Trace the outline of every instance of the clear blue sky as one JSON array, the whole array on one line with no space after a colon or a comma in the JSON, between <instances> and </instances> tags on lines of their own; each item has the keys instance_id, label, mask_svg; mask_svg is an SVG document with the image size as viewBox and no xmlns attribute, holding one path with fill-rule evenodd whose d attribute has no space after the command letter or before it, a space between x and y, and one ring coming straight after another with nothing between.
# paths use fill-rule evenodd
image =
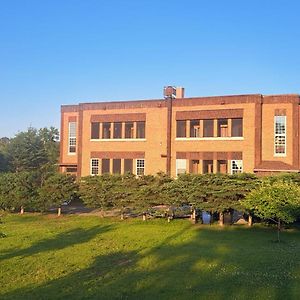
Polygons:
<instances>
[{"instance_id":1,"label":"clear blue sky","mask_svg":"<svg viewBox=\"0 0 300 300\"><path fill-rule=\"evenodd\" d=\"M300 1L252 0L187 1L149 0L94 0L66 0L30 1L0 0L0 102L1 106L0 129L0 136L11 136L31 125L38 128L52 125L59 127L60 105L91 101L124 100L130 99L161 98L163 85L180 85L186 87L186 96L198 96L255 93L271 94L280 93L300 93Z\"/></svg>"}]
</instances>

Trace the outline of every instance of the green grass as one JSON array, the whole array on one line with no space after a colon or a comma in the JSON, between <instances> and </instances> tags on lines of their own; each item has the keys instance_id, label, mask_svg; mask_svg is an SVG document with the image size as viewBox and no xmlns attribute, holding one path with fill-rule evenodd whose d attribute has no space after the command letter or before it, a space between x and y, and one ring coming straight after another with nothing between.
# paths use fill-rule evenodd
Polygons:
<instances>
[{"instance_id":1,"label":"green grass","mask_svg":"<svg viewBox=\"0 0 300 300\"><path fill-rule=\"evenodd\" d=\"M120 221L116 219L102 219L97 217L67 216L59 218L35 215L6 215L0 228L8 237L0 239L0 299L158 299L299 299L300 291L300 232L294 229L283 232L282 243L275 243L276 234L273 229L256 227L252 228L234 226L222 228L215 226L192 225L186 220L178 220L168 223L164 220L155 220L144 222L140 220L132 220Z\"/></svg>"}]
</instances>

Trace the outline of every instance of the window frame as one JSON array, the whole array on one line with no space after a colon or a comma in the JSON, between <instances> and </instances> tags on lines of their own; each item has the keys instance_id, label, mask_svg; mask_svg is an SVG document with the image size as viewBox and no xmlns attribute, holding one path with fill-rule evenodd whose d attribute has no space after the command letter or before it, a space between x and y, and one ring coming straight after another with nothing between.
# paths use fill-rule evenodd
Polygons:
<instances>
[{"instance_id":1,"label":"window frame","mask_svg":"<svg viewBox=\"0 0 300 300\"><path fill-rule=\"evenodd\" d=\"M144 176L145 174L145 159L143 158L138 158L140 159L136 159L136 167L135 165L136 169L136 176ZM140 161L143 161L143 165L142 167L138 165L139 160ZM138 170L140 169L143 169L143 174L139 174Z\"/></svg>"},{"instance_id":2,"label":"window frame","mask_svg":"<svg viewBox=\"0 0 300 300\"><path fill-rule=\"evenodd\" d=\"M90 161L90 176L97 176L99 175L100 165L100 159L98 158L91 158ZM93 169L95 169L96 167L97 171L94 175ZM92 162L97 162L97 165L96 166L92 164L94 163Z\"/></svg>"},{"instance_id":3,"label":"window frame","mask_svg":"<svg viewBox=\"0 0 300 300\"><path fill-rule=\"evenodd\" d=\"M274 116L274 156L277 157L286 157L287 153L287 137L286 133L287 129L287 120L286 116ZM284 118L284 133L277 133L276 123L277 124L276 118ZM280 152L276 152L276 147L281 146L283 146L283 145L279 144L277 139L281 139L279 138L284 138L284 147L284 153Z\"/></svg>"},{"instance_id":4,"label":"window frame","mask_svg":"<svg viewBox=\"0 0 300 300\"><path fill-rule=\"evenodd\" d=\"M231 160L230 163L230 173L231 175L243 173L244 171L243 160ZM239 168L238 164L242 165L240 167L240 169L234 169L233 166L234 162Z\"/></svg>"},{"instance_id":5,"label":"window frame","mask_svg":"<svg viewBox=\"0 0 300 300\"><path fill-rule=\"evenodd\" d=\"M76 155L77 151L77 122L75 121L73 121L68 123L68 155ZM70 151L72 146L73 148L74 146L75 151ZM74 128L71 128L72 125L74 125ZM74 133L73 131L74 129Z\"/></svg>"}]
</instances>

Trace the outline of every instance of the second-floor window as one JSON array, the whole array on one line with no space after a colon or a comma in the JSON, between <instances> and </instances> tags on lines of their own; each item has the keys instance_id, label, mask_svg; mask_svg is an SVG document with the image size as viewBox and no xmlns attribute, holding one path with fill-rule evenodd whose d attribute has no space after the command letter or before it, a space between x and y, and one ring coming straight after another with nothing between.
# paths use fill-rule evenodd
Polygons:
<instances>
[{"instance_id":1,"label":"second-floor window","mask_svg":"<svg viewBox=\"0 0 300 300\"><path fill-rule=\"evenodd\" d=\"M275 116L274 119L274 155L277 156L282 156L286 155L286 116Z\"/></svg>"},{"instance_id":2,"label":"second-floor window","mask_svg":"<svg viewBox=\"0 0 300 300\"><path fill-rule=\"evenodd\" d=\"M243 119L241 118L234 118L236 119L232 119L232 123L231 136L234 137L242 137L243 135Z\"/></svg>"},{"instance_id":3,"label":"second-floor window","mask_svg":"<svg viewBox=\"0 0 300 300\"><path fill-rule=\"evenodd\" d=\"M121 139L122 137L122 124L121 122L117 122L115 123L114 124L114 131L113 138L116 139Z\"/></svg>"},{"instance_id":4,"label":"second-floor window","mask_svg":"<svg viewBox=\"0 0 300 300\"><path fill-rule=\"evenodd\" d=\"M92 122L91 125L91 139L99 139L100 137L100 123L98 122Z\"/></svg>"},{"instance_id":5,"label":"second-floor window","mask_svg":"<svg viewBox=\"0 0 300 300\"><path fill-rule=\"evenodd\" d=\"M200 137L200 120L191 120L190 123L190 137Z\"/></svg>"},{"instance_id":6,"label":"second-floor window","mask_svg":"<svg viewBox=\"0 0 300 300\"><path fill-rule=\"evenodd\" d=\"M132 122L125 122L125 137L126 139L133 138L134 138L134 123Z\"/></svg>"},{"instance_id":7,"label":"second-floor window","mask_svg":"<svg viewBox=\"0 0 300 300\"><path fill-rule=\"evenodd\" d=\"M145 138L145 122L141 121L142 122L137 122L136 125L136 138Z\"/></svg>"},{"instance_id":8,"label":"second-floor window","mask_svg":"<svg viewBox=\"0 0 300 300\"><path fill-rule=\"evenodd\" d=\"M178 120L177 123L177 127L176 125L177 132L176 136L179 137L186 137L186 120Z\"/></svg>"},{"instance_id":9,"label":"second-floor window","mask_svg":"<svg viewBox=\"0 0 300 300\"><path fill-rule=\"evenodd\" d=\"M110 139L111 137L111 123L109 123L105 122L104 124L103 122L102 129L102 138L105 139Z\"/></svg>"},{"instance_id":10,"label":"second-floor window","mask_svg":"<svg viewBox=\"0 0 300 300\"><path fill-rule=\"evenodd\" d=\"M203 120L203 137L213 137L214 135L214 120L209 119L207 120Z\"/></svg>"},{"instance_id":11,"label":"second-floor window","mask_svg":"<svg viewBox=\"0 0 300 300\"><path fill-rule=\"evenodd\" d=\"M68 148L68 152L71 154L75 154L76 152L76 142L77 144L76 137L76 122L69 122L69 135Z\"/></svg>"}]
</instances>

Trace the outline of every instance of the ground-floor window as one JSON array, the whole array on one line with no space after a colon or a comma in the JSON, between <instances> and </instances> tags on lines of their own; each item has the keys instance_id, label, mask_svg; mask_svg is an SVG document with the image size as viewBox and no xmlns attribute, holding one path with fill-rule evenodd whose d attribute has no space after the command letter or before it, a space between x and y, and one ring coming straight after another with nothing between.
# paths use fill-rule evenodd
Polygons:
<instances>
[{"instance_id":1,"label":"ground-floor window","mask_svg":"<svg viewBox=\"0 0 300 300\"><path fill-rule=\"evenodd\" d=\"M186 159L176 159L176 176L177 176L181 174L185 174L187 170L187 163Z\"/></svg>"},{"instance_id":2,"label":"ground-floor window","mask_svg":"<svg viewBox=\"0 0 300 300\"><path fill-rule=\"evenodd\" d=\"M136 174L137 176L141 176L145 174L145 160L143 159L137 159L136 162Z\"/></svg>"},{"instance_id":3,"label":"ground-floor window","mask_svg":"<svg viewBox=\"0 0 300 300\"><path fill-rule=\"evenodd\" d=\"M91 170L90 175L94 176L99 174L99 159L97 158L92 158L91 161Z\"/></svg>"},{"instance_id":4,"label":"ground-floor window","mask_svg":"<svg viewBox=\"0 0 300 300\"><path fill-rule=\"evenodd\" d=\"M241 160L231 160L231 174L233 174L242 173L243 171L243 161Z\"/></svg>"},{"instance_id":5,"label":"ground-floor window","mask_svg":"<svg viewBox=\"0 0 300 300\"><path fill-rule=\"evenodd\" d=\"M133 173L133 159L124 159L124 173Z\"/></svg>"},{"instance_id":6,"label":"ground-floor window","mask_svg":"<svg viewBox=\"0 0 300 300\"><path fill-rule=\"evenodd\" d=\"M102 164L101 173L104 174L110 173L110 159L102 159Z\"/></svg>"},{"instance_id":7,"label":"ground-floor window","mask_svg":"<svg viewBox=\"0 0 300 300\"><path fill-rule=\"evenodd\" d=\"M213 173L213 160L203 160L203 172L201 173L205 174L208 174Z\"/></svg>"}]
</instances>

